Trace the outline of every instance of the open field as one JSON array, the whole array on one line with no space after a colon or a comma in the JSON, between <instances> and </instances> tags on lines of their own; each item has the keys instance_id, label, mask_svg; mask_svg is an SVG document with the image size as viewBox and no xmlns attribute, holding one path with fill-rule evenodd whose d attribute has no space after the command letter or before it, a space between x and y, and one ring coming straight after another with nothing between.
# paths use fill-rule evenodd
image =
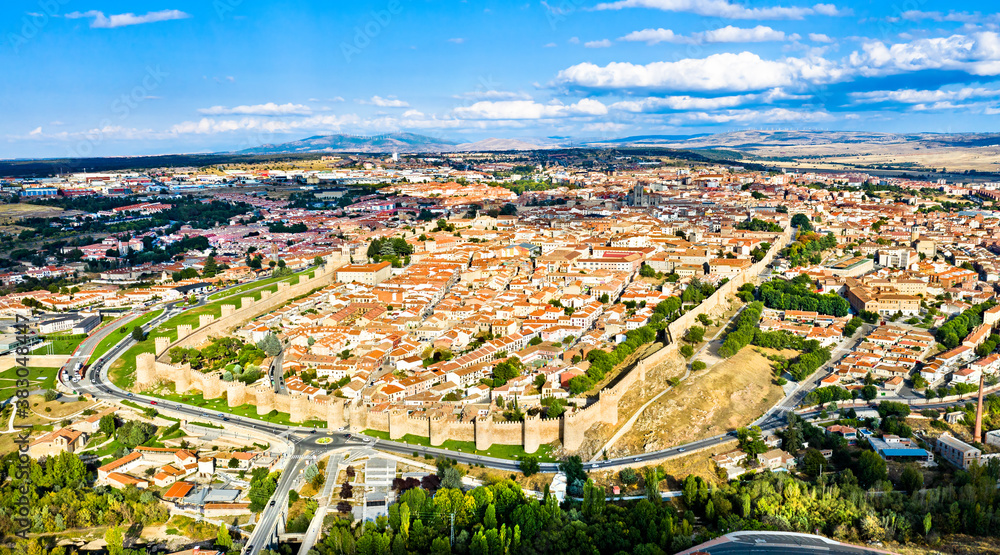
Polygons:
<instances>
[{"instance_id":1,"label":"open field","mask_svg":"<svg viewBox=\"0 0 1000 555\"><path fill-rule=\"evenodd\" d=\"M28 390L41 390L54 389L56 376L60 368L38 367L29 367L29 372L28 379L29 381ZM14 395L17 390L17 381L18 379L17 368L10 368L0 372L0 400L4 400Z\"/></svg>"},{"instance_id":2,"label":"open field","mask_svg":"<svg viewBox=\"0 0 1000 555\"><path fill-rule=\"evenodd\" d=\"M44 342L51 344L39 347L33 350L31 354L48 354L51 350L51 354L60 355L71 355L87 336L84 334L75 335L66 333L60 334L52 334L45 336Z\"/></svg>"},{"instance_id":3,"label":"open field","mask_svg":"<svg viewBox=\"0 0 1000 555\"><path fill-rule=\"evenodd\" d=\"M57 207L18 203L16 204L4 204L0 205L0 224L11 224L25 218L34 218L32 217L47 218L56 217L62 215L65 211L61 208Z\"/></svg>"},{"instance_id":4,"label":"open field","mask_svg":"<svg viewBox=\"0 0 1000 555\"><path fill-rule=\"evenodd\" d=\"M164 311L160 309L148 313L133 320L133 321L119 329L117 333L112 333L103 339L94 350L88 362L89 365L102 356L116 344L122 340L135 326L142 326L154 319Z\"/></svg>"},{"instance_id":5,"label":"open field","mask_svg":"<svg viewBox=\"0 0 1000 555\"><path fill-rule=\"evenodd\" d=\"M739 354L703 371L694 373L648 408L638 419L635 424L607 454L611 457L658 450L725 433L752 422L782 398L782 389L774 383L769 361L752 349L743 349Z\"/></svg>"}]
</instances>

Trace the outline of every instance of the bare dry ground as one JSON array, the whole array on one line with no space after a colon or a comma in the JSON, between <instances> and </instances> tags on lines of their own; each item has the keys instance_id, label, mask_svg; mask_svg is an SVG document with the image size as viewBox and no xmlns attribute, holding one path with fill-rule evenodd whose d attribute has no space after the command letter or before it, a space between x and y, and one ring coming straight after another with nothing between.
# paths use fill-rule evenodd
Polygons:
<instances>
[{"instance_id":1,"label":"bare dry ground","mask_svg":"<svg viewBox=\"0 0 1000 555\"><path fill-rule=\"evenodd\" d=\"M744 349L735 356L704 371L695 373L644 411L635 424L609 452L608 457L628 456L632 454L653 451L725 433L752 422L783 397L782 389L773 382L769 361L752 349Z\"/></svg>"},{"instance_id":2,"label":"bare dry ground","mask_svg":"<svg viewBox=\"0 0 1000 555\"><path fill-rule=\"evenodd\" d=\"M975 537L960 535L952 535L941 539L931 547L911 544L903 545L896 543L888 543L882 549L903 555L934 555L947 554L970 555L1000 555L1000 545L993 538Z\"/></svg>"},{"instance_id":3,"label":"bare dry ground","mask_svg":"<svg viewBox=\"0 0 1000 555\"><path fill-rule=\"evenodd\" d=\"M911 145L872 145L864 151L851 150L834 145L811 145L779 150L773 147L754 149L754 153L763 156L789 156L793 157L822 156L818 159L802 159L792 165L804 167L821 167L831 169L847 168L851 165L878 166L891 165L901 167L909 164L912 169L933 169L946 168L951 171L961 171L968 170L992 172L1000 171L1000 150L995 147L964 148L960 147L923 148Z\"/></svg>"},{"instance_id":4,"label":"bare dry ground","mask_svg":"<svg viewBox=\"0 0 1000 555\"><path fill-rule=\"evenodd\" d=\"M602 424L596 425L586 432L584 442L577 453L586 460L593 456L597 451L601 449L622 424L629 420L638 408L669 386L668 379L684 376L686 365L684 359L678 354L674 353L669 358L659 365L646 373L646 381L636 383L623 395L618 404L618 425L612 426ZM564 453L560 450L553 454L557 457L561 457Z\"/></svg>"},{"instance_id":5,"label":"bare dry ground","mask_svg":"<svg viewBox=\"0 0 1000 555\"><path fill-rule=\"evenodd\" d=\"M59 216L64 212L62 208L56 207L16 203L18 204L6 204L0 205L0 223L7 224L13 223L24 218L38 217L47 218Z\"/></svg>"}]
</instances>

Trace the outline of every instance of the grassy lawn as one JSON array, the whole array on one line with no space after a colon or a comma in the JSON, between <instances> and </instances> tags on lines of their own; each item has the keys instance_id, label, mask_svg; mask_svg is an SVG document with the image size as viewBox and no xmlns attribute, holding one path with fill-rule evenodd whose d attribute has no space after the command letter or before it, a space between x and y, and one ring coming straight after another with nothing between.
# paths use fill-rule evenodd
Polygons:
<instances>
[{"instance_id":1,"label":"grassy lawn","mask_svg":"<svg viewBox=\"0 0 1000 555\"><path fill-rule=\"evenodd\" d=\"M30 385L29 390L41 389L44 390L55 388L55 383L59 368L37 367L28 367L29 373L28 378ZM16 394L17 388L17 366L0 372L0 400L4 400Z\"/></svg>"},{"instance_id":2,"label":"grassy lawn","mask_svg":"<svg viewBox=\"0 0 1000 555\"><path fill-rule=\"evenodd\" d=\"M93 451L94 455L98 457L98 459L102 459L102 464L104 463L103 459L110 456L124 446L116 440L111 441L102 447Z\"/></svg>"},{"instance_id":3,"label":"grassy lawn","mask_svg":"<svg viewBox=\"0 0 1000 555\"><path fill-rule=\"evenodd\" d=\"M137 325L144 325L158 316L162 313L162 309L160 309L141 316L119 330L110 334L106 337L98 344L90 358L88 364L98 359L119 342L129 333L131 329ZM120 332L124 329L124 333Z\"/></svg>"},{"instance_id":4,"label":"grassy lawn","mask_svg":"<svg viewBox=\"0 0 1000 555\"><path fill-rule=\"evenodd\" d=\"M276 283L283 281L289 281L292 285L299 284L300 276L308 274L311 278L314 274L314 269L308 269L301 272L287 276L253 281L228 290L215 293L209 296L209 300L217 300L227 298L244 293L248 291L260 289L270 285L269 290L277 291Z\"/></svg>"},{"instance_id":5,"label":"grassy lawn","mask_svg":"<svg viewBox=\"0 0 1000 555\"><path fill-rule=\"evenodd\" d=\"M532 454L525 453L523 446L494 444L488 450L476 450L474 442L466 442L451 440L447 440L440 446L430 446L429 438L407 434L399 442L426 447L439 447L443 449L484 456L514 460L521 456L528 455L537 457L540 462L557 462L553 456L551 446L546 444L540 445L538 450ZM364 434L378 439L389 440L389 433L372 430L364 430Z\"/></svg>"},{"instance_id":6,"label":"grassy lawn","mask_svg":"<svg viewBox=\"0 0 1000 555\"><path fill-rule=\"evenodd\" d=\"M69 355L73 353L79 345L86 337L85 335L51 334L44 339L52 346L46 345L35 349L31 352L36 355L45 354L50 354L49 350L51 347L51 354L56 355Z\"/></svg>"},{"instance_id":7,"label":"grassy lawn","mask_svg":"<svg viewBox=\"0 0 1000 555\"><path fill-rule=\"evenodd\" d=\"M257 415L256 406L251 404L246 404L232 408L228 407L228 402L225 396L207 401L201 394L189 394L179 395L175 393L163 394L163 393L151 395L165 400L203 408L216 413L230 414L251 419L259 420L275 424L309 426L325 428L327 422L312 420L300 424L291 420L289 413L274 412L261 416Z\"/></svg>"},{"instance_id":8,"label":"grassy lawn","mask_svg":"<svg viewBox=\"0 0 1000 555\"><path fill-rule=\"evenodd\" d=\"M109 377L114 384L125 389L130 388L134 382L135 364L136 357L142 353L153 353L155 349L155 337L169 337L172 343L177 337L176 328L180 325L191 325L193 330L199 326L200 315L209 314L217 318L221 317L222 305L231 303L235 300L231 295L222 299L212 302L200 307L189 309L169 319L155 329L151 331L145 340L134 345L122 355L120 359L115 362L109 370ZM249 291L240 295L251 297L259 301L263 290L277 291L277 284L273 283L269 286ZM292 280L293 284L297 283L301 275L310 274L314 270L309 270L276 280ZM254 283L254 287L259 287L259 283Z\"/></svg>"}]
</instances>

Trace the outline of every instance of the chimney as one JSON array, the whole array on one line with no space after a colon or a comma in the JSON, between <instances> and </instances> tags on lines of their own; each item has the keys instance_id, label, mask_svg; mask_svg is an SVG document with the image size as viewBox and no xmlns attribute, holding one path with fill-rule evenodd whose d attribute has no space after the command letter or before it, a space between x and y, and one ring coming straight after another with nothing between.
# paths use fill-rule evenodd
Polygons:
<instances>
[{"instance_id":1,"label":"chimney","mask_svg":"<svg viewBox=\"0 0 1000 555\"><path fill-rule=\"evenodd\" d=\"M983 401L984 393L983 394L984 387L984 374L981 372L978 395L978 400L974 436L975 442L983 442L982 431Z\"/></svg>"}]
</instances>

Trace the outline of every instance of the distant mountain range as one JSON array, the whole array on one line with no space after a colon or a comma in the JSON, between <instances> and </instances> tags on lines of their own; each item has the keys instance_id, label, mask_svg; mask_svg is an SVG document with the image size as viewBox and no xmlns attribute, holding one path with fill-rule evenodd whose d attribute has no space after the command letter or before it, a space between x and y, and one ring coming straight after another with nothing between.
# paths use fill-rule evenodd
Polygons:
<instances>
[{"instance_id":1,"label":"distant mountain range","mask_svg":"<svg viewBox=\"0 0 1000 555\"><path fill-rule=\"evenodd\" d=\"M459 143L445 139L410 133L392 133L378 136L363 136L336 134L332 135L315 136L300 140L281 144L267 144L241 151L237 154L321 153L326 152L397 153L422 153L445 152L532 150L546 148L519 140L493 138L471 143Z\"/></svg>"},{"instance_id":2,"label":"distant mountain range","mask_svg":"<svg viewBox=\"0 0 1000 555\"><path fill-rule=\"evenodd\" d=\"M518 139L491 138L471 143L462 143L444 138L402 132L373 136L364 136L337 134L316 136L281 144L269 144L229 154L246 155L264 155L350 152L378 154L396 152L405 154L485 151L521 151L560 148L666 148L682 150L726 150L764 159L848 155L877 151L884 154L902 155L930 149L975 149L1000 146L1000 133L968 133L948 134L926 133L887 133L840 131L769 131L750 130L711 134L673 135L643 135L618 138L584 140L561 137L540 139L537 143ZM993 152L979 152L985 157Z\"/></svg>"}]
</instances>

